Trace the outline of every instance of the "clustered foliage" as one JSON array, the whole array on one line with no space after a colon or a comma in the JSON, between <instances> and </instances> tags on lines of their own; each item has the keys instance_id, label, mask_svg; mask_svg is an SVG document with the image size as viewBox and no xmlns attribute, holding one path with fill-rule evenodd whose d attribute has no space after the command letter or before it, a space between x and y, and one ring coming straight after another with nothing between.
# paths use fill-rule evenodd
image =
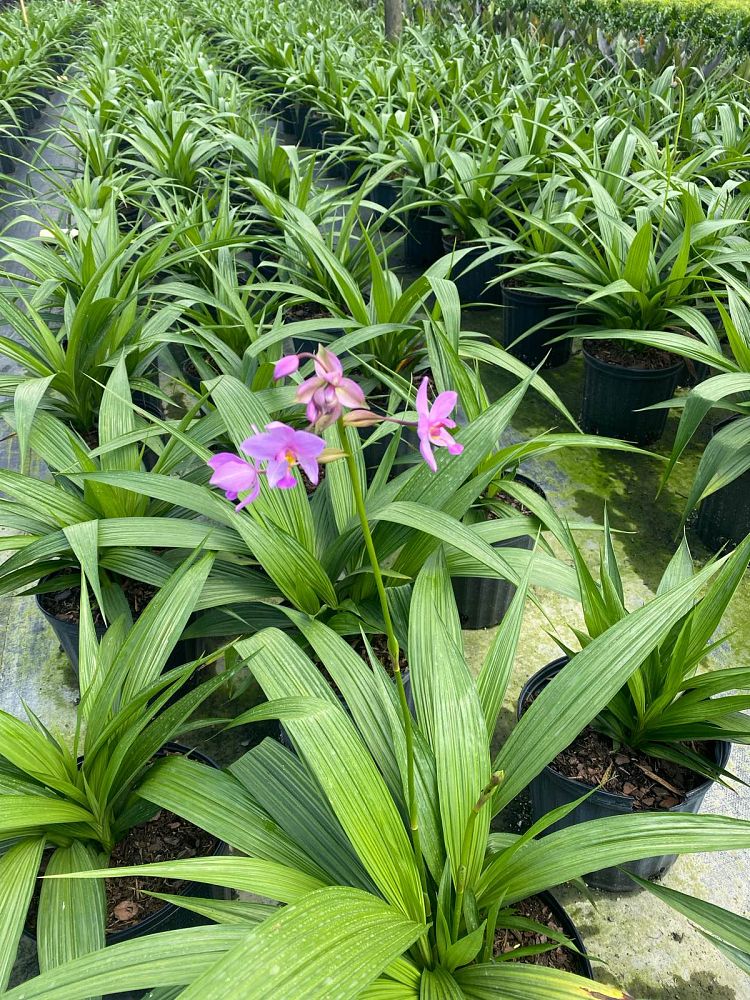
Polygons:
<instances>
[{"instance_id":1,"label":"clustered foliage","mask_svg":"<svg viewBox=\"0 0 750 1000\"><path fill-rule=\"evenodd\" d=\"M0 472L0 594L78 594L80 703L72 746L30 713L27 723L0 711L0 990L7 987L23 930L35 908L40 977L8 991L8 1000L70 1000L147 989L151 998L438 1000L630 1000L620 988L520 960L573 942L518 912L524 899L593 871L657 855L750 847L750 822L720 816L638 812L548 831L592 794L553 810L519 836L491 825L585 726L721 781L732 776L695 748L702 739L747 743L748 668L700 672L750 559L750 541L696 569L683 542L652 599L636 608L623 589L605 510L598 581L585 561L579 530L516 474L522 462L572 448L635 452L627 441L584 434L537 364L527 365L502 337L474 331L468 306L517 286L554 300L556 335L622 342L635 352L659 349L719 371L668 407L685 407L665 480L711 407L725 402L737 412L729 452L708 448L686 510L750 467L749 389L748 86L741 61L678 44L667 9L642 25L649 38L608 38L514 12L421 11L396 47L381 37L380 11L318 0L182 0L52 4L0 12L0 140L16 140L56 87L65 97L56 141L73 153L75 169L48 167L42 142L24 221L45 226L37 238L1 233L1 412L19 462ZM543 608L547 591L580 601L585 624L569 662L536 698L498 750L493 748L529 601ZM105 947L104 879L157 876L252 894L259 900L160 895L211 923ZM161 809L176 813L232 849L232 854L107 869L114 846ZM459 579L505 581L515 592L476 674L468 664L454 587ZM273 722L284 740L262 739L223 771L184 753L171 741L208 724L226 729ZM748 922L700 900L643 884L698 924L741 968L750 965ZM213 720L193 717L211 694L255 684L261 701ZM520 441L511 424L530 393L549 403L550 429ZM544 933L549 943L502 954L495 942L502 931ZM707 14L692 39L711 40ZM3 144L7 172L20 148Z\"/></svg>"}]
</instances>

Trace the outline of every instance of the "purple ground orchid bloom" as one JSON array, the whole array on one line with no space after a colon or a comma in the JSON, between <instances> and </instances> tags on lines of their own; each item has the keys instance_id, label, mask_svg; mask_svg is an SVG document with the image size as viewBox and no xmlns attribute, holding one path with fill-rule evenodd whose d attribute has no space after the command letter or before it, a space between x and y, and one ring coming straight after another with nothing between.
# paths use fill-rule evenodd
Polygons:
<instances>
[{"instance_id":1,"label":"purple ground orchid bloom","mask_svg":"<svg viewBox=\"0 0 750 1000\"><path fill-rule=\"evenodd\" d=\"M448 417L458 402L457 392L449 391L440 393L430 408L427 393L429 380L425 377L422 381L417 394L416 407L418 418L417 431L420 442L420 452L431 471L437 472L437 464L432 450L433 446L446 447L450 454L460 454L463 450L463 445L454 440L449 431L456 427L456 422Z\"/></svg>"},{"instance_id":2,"label":"purple ground orchid bloom","mask_svg":"<svg viewBox=\"0 0 750 1000\"><path fill-rule=\"evenodd\" d=\"M248 495L241 500L236 509L240 510L253 501L258 496L260 485L258 473L254 466L236 454L224 452L216 455L208 460L208 464L214 471L209 483L224 490L227 499L233 501L237 500L240 494L248 491Z\"/></svg>"},{"instance_id":3,"label":"purple ground orchid bloom","mask_svg":"<svg viewBox=\"0 0 750 1000\"><path fill-rule=\"evenodd\" d=\"M310 423L317 430L322 430L336 422L341 415L344 407L348 409L361 409L365 407L365 395L360 386L353 380L344 376L341 361L335 354L321 345L315 355L307 354L286 356L276 363L274 370L274 378L279 379L297 370L300 357L310 357L314 359L315 375L303 381L297 388L296 398L299 403L306 405L306 414Z\"/></svg>"},{"instance_id":4,"label":"purple ground orchid bloom","mask_svg":"<svg viewBox=\"0 0 750 1000\"><path fill-rule=\"evenodd\" d=\"M292 471L295 465L299 465L314 486L318 483L319 475L318 459L326 445L324 439L312 433L296 430L280 422L273 422L266 425L265 431L257 433L243 442L241 450L257 461L267 463L264 470L269 484L272 488L293 488L297 483Z\"/></svg>"}]
</instances>

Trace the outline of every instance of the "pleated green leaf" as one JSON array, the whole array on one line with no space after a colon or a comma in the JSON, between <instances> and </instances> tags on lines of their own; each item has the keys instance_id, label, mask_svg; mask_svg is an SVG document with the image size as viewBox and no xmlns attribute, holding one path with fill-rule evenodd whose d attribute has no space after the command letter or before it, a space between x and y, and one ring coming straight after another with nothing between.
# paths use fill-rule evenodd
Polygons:
<instances>
[{"instance_id":1,"label":"pleated green leaf","mask_svg":"<svg viewBox=\"0 0 750 1000\"><path fill-rule=\"evenodd\" d=\"M35 887L45 841L44 837L24 840L13 846L0 856L0 992L5 991L16 958L17 950L22 934L28 909Z\"/></svg>"},{"instance_id":2,"label":"pleated green leaf","mask_svg":"<svg viewBox=\"0 0 750 1000\"><path fill-rule=\"evenodd\" d=\"M46 972L74 959L102 949L105 945L105 898L103 882L99 880L45 879L42 884L37 924L38 952L40 971ZM46 870L47 875L58 875L99 867L103 859L93 847L75 840L67 847L58 847L53 853Z\"/></svg>"},{"instance_id":3,"label":"pleated green leaf","mask_svg":"<svg viewBox=\"0 0 750 1000\"><path fill-rule=\"evenodd\" d=\"M513 854L490 861L481 877L477 897L479 902L487 902L500 897L508 904L596 870L659 855L748 849L750 845L750 821L719 816L676 813L656 814L633 813L585 822L549 834L543 838L532 841Z\"/></svg>"},{"instance_id":4,"label":"pleated green leaf","mask_svg":"<svg viewBox=\"0 0 750 1000\"><path fill-rule=\"evenodd\" d=\"M396 958L407 949L425 929L424 925L414 922L380 900L354 889L336 887L319 891L262 923L214 968L193 983L181 996L183 1000L254 1000L266 995L278 1000L344 1000L357 996Z\"/></svg>"},{"instance_id":5,"label":"pleated green leaf","mask_svg":"<svg viewBox=\"0 0 750 1000\"><path fill-rule=\"evenodd\" d=\"M483 964L465 968L454 974L467 1000L635 1000L629 994L615 986L600 984L569 973L528 964L507 962Z\"/></svg>"},{"instance_id":6,"label":"pleated green leaf","mask_svg":"<svg viewBox=\"0 0 750 1000\"><path fill-rule=\"evenodd\" d=\"M359 860L328 803L297 756L286 749L275 740L265 739L260 745L251 749L229 768L233 776L279 825L292 840L329 875L332 883L350 885L376 893L376 888Z\"/></svg>"},{"instance_id":7,"label":"pleated green leaf","mask_svg":"<svg viewBox=\"0 0 750 1000\"><path fill-rule=\"evenodd\" d=\"M435 756L441 818L445 845L450 860L454 885L459 883L459 869L466 867L465 885L472 888L479 874L485 850L491 810L487 805L475 816L474 808L490 778L490 763L485 721L473 678L456 639L458 619L442 552L438 550L430 556L416 583L411 608L410 629L418 634L410 643L415 688L424 704L425 731ZM417 631L420 619L430 622L430 635ZM447 626L439 613L441 604L449 616ZM425 586L419 583L423 572L428 582Z\"/></svg>"},{"instance_id":8,"label":"pleated green leaf","mask_svg":"<svg viewBox=\"0 0 750 1000\"><path fill-rule=\"evenodd\" d=\"M233 777L199 762L175 755L164 758L151 767L137 790L140 796L189 820L236 849L254 857L282 863L327 883L328 878L323 869L312 861L291 837L281 829Z\"/></svg>"},{"instance_id":9,"label":"pleated green leaf","mask_svg":"<svg viewBox=\"0 0 750 1000\"><path fill-rule=\"evenodd\" d=\"M323 790L332 808L363 864L385 898L408 915L424 919L423 900L416 864L402 819L373 760L343 708L308 719L290 720L286 726L298 751ZM317 670L290 638L277 630L269 629L252 639L239 642L236 647L241 655L253 656L253 672L270 698L310 694L316 696L327 686Z\"/></svg>"},{"instance_id":10,"label":"pleated green leaf","mask_svg":"<svg viewBox=\"0 0 750 1000\"><path fill-rule=\"evenodd\" d=\"M698 926L705 936L717 946L746 973L750 973L750 919L703 900L685 894L657 883L649 882L629 873L634 882L682 914Z\"/></svg>"},{"instance_id":11,"label":"pleated green leaf","mask_svg":"<svg viewBox=\"0 0 750 1000\"><path fill-rule=\"evenodd\" d=\"M243 940L253 930L243 926L208 926L173 931L120 943L51 970L13 989L6 994L7 1000L80 1000L105 993L173 986L182 987L212 968L221 957Z\"/></svg>"},{"instance_id":12,"label":"pleated green leaf","mask_svg":"<svg viewBox=\"0 0 750 1000\"><path fill-rule=\"evenodd\" d=\"M295 902L317 889L324 888L326 883L287 866L274 862L250 858L213 856L203 858L185 859L134 866L123 866L80 872L65 876L71 879L112 878L137 876L144 877L165 877L230 888L255 894L284 903Z\"/></svg>"}]
</instances>

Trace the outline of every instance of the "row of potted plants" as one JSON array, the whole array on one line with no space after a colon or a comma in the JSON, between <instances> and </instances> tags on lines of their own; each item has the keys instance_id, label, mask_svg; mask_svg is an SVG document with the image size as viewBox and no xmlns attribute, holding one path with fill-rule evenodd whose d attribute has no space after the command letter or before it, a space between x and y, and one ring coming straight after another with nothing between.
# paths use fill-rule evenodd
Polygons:
<instances>
[{"instance_id":1,"label":"row of potted plants","mask_svg":"<svg viewBox=\"0 0 750 1000\"><path fill-rule=\"evenodd\" d=\"M33 124L40 116L41 110L55 83L67 63L65 54L85 17L85 9L82 3L65 4L41 3L34 5L30 15L16 6L4 8L0 14L0 93L2 101L2 112L0 116L0 174L11 174L22 154L22 144Z\"/></svg>"},{"instance_id":2,"label":"row of potted plants","mask_svg":"<svg viewBox=\"0 0 750 1000\"><path fill-rule=\"evenodd\" d=\"M82 176L56 185L71 225L49 221L53 244L2 240L15 290L0 305L15 334L1 348L23 371L7 377L5 418L17 436L21 469L1 473L6 550L1 589L63 595L51 607L78 624L79 736L73 749L3 714L3 839L15 842L2 857L1 974L6 983L22 928L36 935L42 976L9 996L80 996L151 987L189 996L417 996L434 988L469 996L577 996L586 985L568 973L518 960L570 943L550 900L524 902L562 881L653 857L746 846L747 823L721 817L682 815L698 804L704 778L726 779L726 741L745 742L747 695L746 670L695 673L750 557L749 542L695 574L685 547L679 550L654 601L628 614L607 528L598 586L551 503L515 471L524 458L564 447L631 448L621 441L583 436L555 393L519 359L463 330L452 252L408 286L394 273L382 218L367 226L365 203L379 172L346 193L317 182L315 154L283 147L252 118L268 95L222 67L181 3L155 11L132 0L97 12L78 75L68 83L71 107L66 133L81 152ZM513 663L531 585L581 599L586 621L579 651L525 693L517 726L494 760L489 750ZM222 726L281 721L286 744L266 739L223 773L173 743L209 693L249 671L268 699ZM591 775L550 814L541 786L578 738L594 742L616 764L626 814L549 830L601 805L603 773ZM215 923L100 949L125 922L155 928L117 881L161 875L157 899ZM504 446L497 443L528 391L542 393L574 429ZM539 815L522 837L490 832L490 821L532 782ZM465 663L460 624L501 624L477 679ZM680 801L624 791L643 754ZM146 867L127 847L146 823L169 848L164 859ZM477 362L514 372L519 385L490 403ZM738 949L743 921L711 910L710 931ZM194 675L221 656L228 671L187 690ZM27 474L31 454L47 463L52 483ZM253 892L266 903L221 898L223 888ZM699 923L706 909L662 892ZM568 558L532 541L542 527ZM569 946L573 974L591 974ZM534 944L504 952L514 933ZM38 902L33 893L40 864L46 867ZM602 996L624 997L616 988L599 985Z\"/></svg>"}]
</instances>

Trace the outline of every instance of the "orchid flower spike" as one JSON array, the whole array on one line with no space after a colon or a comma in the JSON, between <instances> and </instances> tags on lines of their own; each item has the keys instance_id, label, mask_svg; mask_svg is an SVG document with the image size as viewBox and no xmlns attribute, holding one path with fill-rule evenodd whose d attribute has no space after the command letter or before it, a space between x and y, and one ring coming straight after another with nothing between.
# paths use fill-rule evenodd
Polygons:
<instances>
[{"instance_id":1,"label":"orchid flower spike","mask_svg":"<svg viewBox=\"0 0 750 1000\"><path fill-rule=\"evenodd\" d=\"M417 394L416 407L418 418L417 431L420 442L420 452L431 471L437 472L437 464L432 450L434 446L447 448L450 454L457 455L463 451L463 445L455 441L449 431L457 426L449 416L459 400L456 391L448 391L440 393L430 408L427 392L429 380L425 377L422 381Z\"/></svg>"},{"instance_id":2,"label":"orchid flower spike","mask_svg":"<svg viewBox=\"0 0 750 1000\"><path fill-rule=\"evenodd\" d=\"M293 488L297 482L292 470L297 464L304 471L312 484L317 485L319 477L319 469L318 460L326 446L324 439L309 432L296 430L280 422L272 422L267 425L264 432L256 433L242 443L242 451L257 461L266 463L264 469L269 485L273 488Z\"/></svg>"},{"instance_id":3,"label":"orchid flower spike","mask_svg":"<svg viewBox=\"0 0 750 1000\"><path fill-rule=\"evenodd\" d=\"M237 500L240 494L248 492L237 506L238 511L256 499L260 490L260 483L258 473L254 466L241 457L232 453L224 452L217 455L208 460L208 464L214 471L209 483L224 490L227 499L233 501Z\"/></svg>"}]
</instances>

